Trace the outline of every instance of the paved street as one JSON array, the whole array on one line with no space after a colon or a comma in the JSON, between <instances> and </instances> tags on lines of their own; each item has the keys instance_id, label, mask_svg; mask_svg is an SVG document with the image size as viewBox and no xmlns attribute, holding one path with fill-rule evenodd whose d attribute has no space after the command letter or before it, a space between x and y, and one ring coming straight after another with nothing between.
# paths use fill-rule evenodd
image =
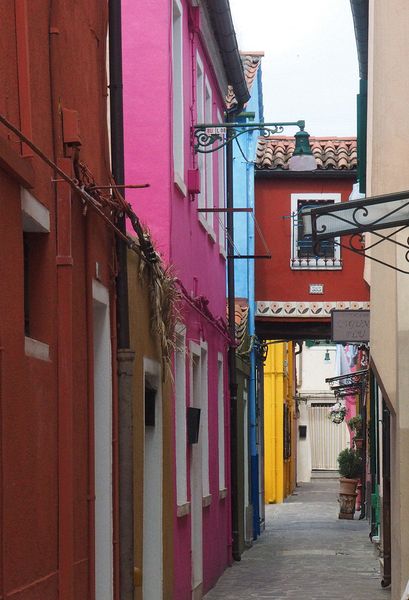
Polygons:
<instances>
[{"instance_id":1,"label":"paved street","mask_svg":"<svg viewBox=\"0 0 409 600\"><path fill-rule=\"evenodd\" d=\"M241 560L226 571L214 589L206 595L205 600L300 600L390 600L390 592L380 587L379 564L375 549L368 537L368 522L358 520L357 514L354 521L339 520L337 516L338 506L337 499L338 481L331 479L315 479L312 483L299 486L294 495L283 504L266 506L266 531L250 550L246 551Z\"/></svg>"}]
</instances>

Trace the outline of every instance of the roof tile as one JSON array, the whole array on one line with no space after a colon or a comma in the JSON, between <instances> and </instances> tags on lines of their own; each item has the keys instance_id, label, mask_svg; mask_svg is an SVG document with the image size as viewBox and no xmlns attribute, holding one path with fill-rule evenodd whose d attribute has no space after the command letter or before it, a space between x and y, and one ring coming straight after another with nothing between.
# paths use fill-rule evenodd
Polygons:
<instances>
[{"instance_id":1,"label":"roof tile","mask_svg":"<svg viewBox=\"0 0 409 600\"><path fill-rule=\"evenodd\" d=\"M351 170L357 168L357 149L355 137L342 138L334 137L310 137L310 143L313 154L317 162L317 170ZM284 136L259 137L256 156L256 168L266 170L288 170L288 162L293 153L295 144L294 137Z\"/></svg>"}]
</instances>

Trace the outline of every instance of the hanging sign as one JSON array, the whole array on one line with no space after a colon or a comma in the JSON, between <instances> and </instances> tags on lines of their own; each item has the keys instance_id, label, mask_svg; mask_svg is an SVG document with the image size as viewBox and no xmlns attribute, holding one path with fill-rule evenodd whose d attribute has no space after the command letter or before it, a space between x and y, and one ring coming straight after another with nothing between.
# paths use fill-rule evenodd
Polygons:
<instances>
[{"instance_id":1,"label":"hanging sign","mask_svg":"<svg viewBox=\"0 0 409 600\"><path fill-rule=\"evenodd\" d=\"M370 310L339 310L335 309L331 311L331 341L338 343L368 343L370 338Z\"/></svg>"}]
</instances>

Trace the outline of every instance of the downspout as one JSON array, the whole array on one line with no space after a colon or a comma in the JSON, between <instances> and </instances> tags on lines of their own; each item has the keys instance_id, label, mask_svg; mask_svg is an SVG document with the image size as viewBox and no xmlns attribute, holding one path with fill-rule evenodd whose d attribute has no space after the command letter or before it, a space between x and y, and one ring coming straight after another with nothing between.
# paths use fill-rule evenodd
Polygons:
<instances>
[{"instance_id":1,"label":"downspout","mask_svg":"<svg viewBox=\"0 0 409 600\"><path fill-rule=\"evenodd\" d=\"M134 600L134 501L133 478L133 430L132 383L134 353L130 348L127 266L127 247L125 242L117 238L116 244L118 271L116 280L117 302L117 344L118 378L118 405L119 463L118 467L119 477L119 583L121 600ZM109 0L109 38L111 145L112 167L113 177L118 185L124 185L124 137L123 114L122 43L121 0ZM118 226L122 232L126 233L125 215L121 215Z\"/></svg>"}]
</instances>

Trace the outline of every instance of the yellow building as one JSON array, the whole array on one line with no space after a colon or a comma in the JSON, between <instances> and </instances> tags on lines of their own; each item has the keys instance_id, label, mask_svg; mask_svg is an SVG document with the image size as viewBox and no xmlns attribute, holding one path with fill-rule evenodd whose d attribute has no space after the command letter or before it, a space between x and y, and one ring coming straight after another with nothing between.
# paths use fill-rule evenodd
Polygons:
<instances>
[{"instance_id":1,"label":"yellow building","mask_svg":"<svg viewBox=\"0 0 409 600\"><path fill-rule=\"evenodd\" d=\"M279 342L269 341L268 346L268 353L264 369L264 441L265 499L266 503L280 503L293 491L296 485L296 449L294 385L295 380L294 359L294 346L292 342Z\"/></svg>"}]
</instances>

